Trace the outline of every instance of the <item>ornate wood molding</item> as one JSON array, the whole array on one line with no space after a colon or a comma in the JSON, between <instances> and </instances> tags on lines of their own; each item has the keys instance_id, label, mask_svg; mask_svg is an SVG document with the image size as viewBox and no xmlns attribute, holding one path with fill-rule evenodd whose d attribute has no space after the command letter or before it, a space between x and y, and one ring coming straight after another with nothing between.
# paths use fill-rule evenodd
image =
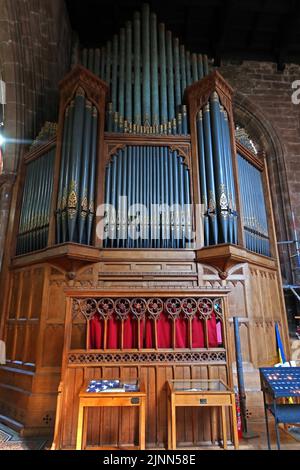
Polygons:
<instances>
[{"instance_id":1,"label":"ornate wood molding","mask_svg":"<svg viewBox=\"0 0 300 470\"><path fill-rule=\"evenodd\" d=\"M122 149L128 145L133 146L158 146L169 147L172 152L177 151L179 156L183 157L185 163L190 170L191 166L191 149L190 138L185 136L180 137L176 136L159 136L151 135L143 136L131 134L121 134L117 139L115 134L109 134L105 133L105 165L109 162L112 156L115 155L118 150Z\"/></svg>"},{"instance_id":2,"label":"ornate wood molding","mask_svg":"<svg viewBox=\"0 0 300 470\"><path fill-rule=\"evenodd\" d=\"M101 111L99 108L99 104L102 100L107 95L109 88L106 83L84 67L78 64L72 69L70 73L66 75L64 79L60 82L59 86L61 95L62 103L63 101L65 106L67 102L71 100L79 86L82 87L84 90L88 99L92 101L99 111Z\"/></svg>"},{"instance_id":3,"label":"ornate wood molding","mask_svg":"<svg viewBox=\"0 0 300 470\"><path fill-rule=\"evenodd\" d=\"M203 297L198 298L190 297L181 298L177 297L152 297L149 299L144 296L131 298L125 297L114 299L110 297L103 297L99 298L94 296L83 298L73 298L73 321L81 313L87 320L91 320L95 314L99 314L101 318L105 319L115 313L118 318L124 320L131 314L133 318L138 319L148 317L153 319L153 315L157 319L164 310L172 320L176 320L182 315L186 318L193 317L198 314L199 319L210 319L213 313L221 320L223 320L223 311L221 298L217 297L213 298Z\"/></svg>"},{"instance_id":4,"label":"ornate wood molding","mask_svg":"<svg viewBox=\"0 0 300 470\"><path fill-rule=\"evenodd\" d=\"M153 351L141 352L137 351L115 352L70 352L68 355L68 366L88 365L113 364L130 364L139 365L143 364L147 365L152 364L197 364L226 365L226 351L221 348L217 350L212 349L208 350L178 351Z\"/></svg>"},{"instance_id":5,"label":"ornate wood molding","mask_svg":"<svg viewBox=\"0 0 300 470\"><path fill-rule=\"evenodd\" d=\"M185 100L189 106L193 106L194 113L202 108L208 101L212 93L215 91L218 93L221 102L224 107L231 117L232 111L232 101L233 89L218 71L215 71L201 80L192 84L186 89L185 94Z\"/></svg>"},{"instance_id":6,"label":"ornate wood molding","mask_svg":"<svg viewBox=\"0 0 300 470\"><path fill-rule=\"evenodd\" d=\"M256 156L248 149L243 145L240 142L236 141L236 146L238 154L239 153L254 166L260 171L262 172L264 169L264 161L262 161Z\"/></svg>"}]
</instances>

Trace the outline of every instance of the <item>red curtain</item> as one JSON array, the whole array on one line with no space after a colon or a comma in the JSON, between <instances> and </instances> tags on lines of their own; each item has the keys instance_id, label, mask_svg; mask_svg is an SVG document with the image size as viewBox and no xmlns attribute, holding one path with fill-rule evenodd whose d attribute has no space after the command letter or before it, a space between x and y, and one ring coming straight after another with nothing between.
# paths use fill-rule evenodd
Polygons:
<instances>
[{"instance_id":1,"label":"red curtain","mask_svg":"<svg viewBox=\"0 0 300 470\"><path fill-rule=\"evenodd\" d=\"M157 341L159 349L168 349L173 347L172 342L172 336L173 322L169 319L167 314L162 313L157 322ZM123 349L135 349L138 345L138 321L132 317L128 317L124 322ZM90 322L90 349L103 349L103 344L104 322L97 313ZM121 321L114 316L108 320L107 333L107 349L120 349L120 341ZM146 320L142 320L140 326L140 344L142 348L154 349L154 321L148 318ZM189 348L189 334L188 329L189 325L186 319L181 317L176 320L176 341L175 348ZM192 321L192 348L201 348L205 347L204 321L196 317ZM207 325L208 347L214 348L222 345L222 339L220 336L220 327L217 332L217 324L215 315L213 313L211 319L207 320Z\"/></svg>"}]
</instances>

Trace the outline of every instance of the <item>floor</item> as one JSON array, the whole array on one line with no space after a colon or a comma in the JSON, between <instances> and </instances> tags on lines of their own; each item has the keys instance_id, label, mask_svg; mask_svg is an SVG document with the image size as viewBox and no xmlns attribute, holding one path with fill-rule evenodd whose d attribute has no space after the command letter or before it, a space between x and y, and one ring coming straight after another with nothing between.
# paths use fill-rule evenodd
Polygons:
<instances>
[{"instance_id":1,"label":"floor","mask_svg":"<svg viewBox=\"0 0 300 470\"><path fill-rule=\"evenodd\" d=\"M47 437L29 437L25 438L20 436L19 434L3 424L0 423L0 450L45 450L50 448L51 443Z\"/></svg>"},{"instance_id":2,"label":"floor","mask_svg":"<svg viewBox=\"0 0 300 470\"><path fill-rule=\"evenodd\" d=\"M265 421L248 421L248 431L249 431L258 436L250 439L242 439L240 443L240 450L267 450L267 438L265 425ZM280 441L282 450L300 450L300 435L297 431L293 432L293 435L297 436L297 439L285 430L280 430ZM273 418L269 418L269 425L271 442L271 446L273 450L277 450L276 439L274 422Z\"/></svg>"},{"instance_id":3,"label":"floor","mask_svg":"<svg viewBox=\"0 0 300 470\"><path fill-rule=\"evenodd\" d=\"M49 450L51 446L51 442L48 438L39 437L21 438L18 434L0 423L0 450ZM257 435L258 436L247 440L243 439L240 442L240 450L267 450L267 445L266 434L264 421L248 421L248 430ZM281 447L282 450L300 450L300 433L296 432L297 439L288 434L286 431L280 431ZM272 418L271 417L269 424L271 435L271 441L272 449L276 450L276 445L275 430ZM210 447L211 450L218 449L215 447ZM207 451L210 448L206 447Z\"/></svg>"}]
</instances>

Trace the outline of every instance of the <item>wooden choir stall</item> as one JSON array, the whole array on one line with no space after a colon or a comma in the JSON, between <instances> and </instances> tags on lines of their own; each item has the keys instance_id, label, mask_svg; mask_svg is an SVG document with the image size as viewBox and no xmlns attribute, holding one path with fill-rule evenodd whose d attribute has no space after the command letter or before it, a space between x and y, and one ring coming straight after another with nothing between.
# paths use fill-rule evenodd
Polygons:
<instances>
[{"instance_id":1,"label":"wooden choir stall","mask_svg":"<svg viewBox=\"0 0 300 470\"><path fill-rule=\"evenodd\" d=\"M190 53L146 5L105 45L96 49L74 48L72 69L60 84L60 111L57 125L48 124L24 157L15 185L1 279L1 336L7 345L7 363L0 367L0 420L26 435L55 433L53 449L75 448L80 389L88 379L139 379L144 383L146 396L146 447L163 448L167 446L167 382L176 379L221 379L231 389L234 351L231 317L239 316L244 361L255 371L259 366L275 363L277 359L274 326L278 322L286 351L288 347L288 336L266 163L267 156L236 139L232 102L233 90L218 71L212 71L206 55ZM86 413L86 446L133 446L138 442L138 410L134 408L93 408ZM222 433L219 417L207 407L177 409L177 447L220 442ZM227 430L233 420L226 414Z\"/></svg>"}]
</instances>

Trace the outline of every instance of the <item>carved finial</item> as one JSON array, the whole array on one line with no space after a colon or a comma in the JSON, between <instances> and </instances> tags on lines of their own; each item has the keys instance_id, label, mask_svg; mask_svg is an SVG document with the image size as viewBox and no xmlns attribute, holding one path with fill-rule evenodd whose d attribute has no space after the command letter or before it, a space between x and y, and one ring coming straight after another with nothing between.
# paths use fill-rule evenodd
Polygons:
<instances>
[{"instance_id":1,"label":"carved finial","mask_svg":"<svg viewBox=\"0 0 300 470\"><path fill-rule=\"evenodd\" d=\"M66 273L66 278L70 281L71 281L75 280L76 276L76 272L72 271Z\"/></svg>"},{"instance_id":2,"label":"carved finial","mask_svg":"<svg viewBox=\"0 0 300 470\"><path fill-rule=\"evenodd\" d=\"M218 273L221 280L226 280L228 277L228 272L226 271L219 271L219 273Z\"/></svg>"},{"instance_id":3,"label":"carved finial","mask_svg":"<svg viewBox=\"0 0 300 470\"><path fill-rule=\"evenodd\" d=\"M80 86L79 86L76 92L76 96L83 96L83 97L85 96L85 92L83 88Z\"/></svg>"}]
</instances>

